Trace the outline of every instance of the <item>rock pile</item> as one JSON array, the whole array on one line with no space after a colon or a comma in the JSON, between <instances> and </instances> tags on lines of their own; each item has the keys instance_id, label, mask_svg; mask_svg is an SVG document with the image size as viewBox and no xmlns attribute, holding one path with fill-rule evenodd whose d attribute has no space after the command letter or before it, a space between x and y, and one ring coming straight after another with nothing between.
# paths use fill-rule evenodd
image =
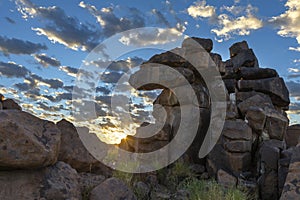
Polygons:
<instances>
[{"instance_id":1,"label":"rock pile","mask_svg":"<svg viewBox=\"0 0 300 200\"><path fill-rule=\"evenodd\" d=\"M201 115L197 135L187 153L190 162L206 162L206 169L210 176L224 182L242 186L257 193L256 195L262 199L279 199L287 174L294 173L294 168L289 170L289 162L294 151L293 147L297 144L300 133L299 126L288 127L289 123L286 112L290 103L288 90L283 80L274 69L264 68L259 68L258 59L245 41L233 44L230 48L230 59L224 62L219 54L211 53L214 45L210 39L188 38L183 42L182 47L154 56L142 65L141 70L130 76L130 84L140 90L151 90L162 89L161 93L153 103L153 115L156 120L156 124L164 123L163 128L157 135L150 138L137 138L131 136L121 142L120 147L135 152L150 152L165 146L167 142L172 140L177 133L180 121L184 117L180 112L180 108L187 105L185 101L179 101L178 97L185 95L188 102L198 106ZM186 55L179 52L188 52L193 56L200 56L204 54L196 54L196 52L206 51L217 66L226 88L227 110L225 122L221 136L213 149L204 160L198 160L198 152L206 134L211 112L210 92L202 77L197 73L192 64L179 55ZM143 85L143 79L153 80L154 74L140 72L145 68L152 68L161 84L152 83ZM193 95L180 93L178 88L186 86L188 84L192 87L196 95L196 99L189 99ZM180 77L173 76L159 69L160 64L168 66L180 73ZM203 48L196 48L192 44L191 39L201 44ZM298 185L292 191L299 190L299 181ZM191 131L187 126L185 132ZM183 76L187 81L182 81ZM189 113L193 116L193 110Z\"/></svg>"},{"instance_id":2,"label":"rock pile","mask_svg":"<svg viewBox=\"0 0 300 200\"><path fill-rule=\"evenodd\" d=\"M56 124L49 121L40 119L28 113L21 111L20 106L11 99L4 100L4 96L0 95L2 108L0 110L0 200L38 199L44 199L51 200L63 199L81 200L83 194L101 184L105 180L105 176L111 175L111 170L104 166L90 155L81 142L78 135L75 127L68 121L62 120ZM113 196L116 191L115 197L127 197L119 193L122 191L128 191L131 195L131 199L135 199L126 185L119 185L116 188L114 184L106 183L106 192L102 192L97 187L92 199L101 199L111 191Z\"/></svg>"}]
</instances>

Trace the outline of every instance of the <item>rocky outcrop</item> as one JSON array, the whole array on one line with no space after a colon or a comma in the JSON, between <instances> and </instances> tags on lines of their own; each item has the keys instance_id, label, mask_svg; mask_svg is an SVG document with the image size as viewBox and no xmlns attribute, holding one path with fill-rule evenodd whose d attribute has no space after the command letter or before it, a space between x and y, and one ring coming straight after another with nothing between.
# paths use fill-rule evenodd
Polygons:
<instances>
[{"instance_id":1,"label":"rocky outcrop","mask_svg":"<svg viewBox=\"0 0 300 200\"><path fill-rule=\"evenodd\" d=\"M203 56L203 50L208 53L217 66L226 88L227 102L227 110L225 123L220 139L206 158L207 170L211 177L219 179L233 176L232 180L237 180L237 184L253 190L263 199L279 199L289 162L283 157L286 150L285 140L291 146L295 146L297 139L296 128L289 128L289 133L286 132L289 122L286 112L290 103L288 90L283 80L274 69L266 68L259 68L259 63L253 51L245 41L234 44L230 47L230 60L222 61L221 55L211 52L213 47L212 42L206 39L196 38L188 38L183 42L182 47L154 56L141 66L141 70L132 75L129 82L134 87L140 90L149 90L162 89L161 93L153 103L153 115L156 120L156 124L163 123L163 132L157 135L164 134L165 141L160 141L162 137L140 138L130 137L128 141L123 140L121 145L125 149L135 152L145 152L143 148L149 152L161 148L175 137L182 117L180 110L181 106L189 105L198 106L201 117L196 137L187 154L193 162L200 162L197 158L199 149L205 136L211 113L211 95L203 79L194 68L197 63L195 57ZM182 76L171 75L159 69L160 63L178 71ZM180 93L180 88L185 88L187 84L191 86L196 96L191 95L188 91ZM152 83L144 85L141 76L147 80L158 80L161 84ZM176 54L185 55L190 59L188 63L183 57ZM187 98L182 101L177 98L183 95ZM195 46L195 42L202 45L202 48ZM148 71L144 69L153 69ZM216 84L212 82L208 84Z\"/></svg>"},{"instance_id":2,"label":"rocky outcrop","mask_svg":"<svg viewBox=\"0 0 300 200\"><path fill-rule=\"evenodd\" d=\"M0 113L0 162L0 169L32 169L44 167L55 164L57 160L60 146L60 140L61 134L59 130L53 122L42 120L28 113L17 110L2 110Z\"/></svg>"}]
</instances>

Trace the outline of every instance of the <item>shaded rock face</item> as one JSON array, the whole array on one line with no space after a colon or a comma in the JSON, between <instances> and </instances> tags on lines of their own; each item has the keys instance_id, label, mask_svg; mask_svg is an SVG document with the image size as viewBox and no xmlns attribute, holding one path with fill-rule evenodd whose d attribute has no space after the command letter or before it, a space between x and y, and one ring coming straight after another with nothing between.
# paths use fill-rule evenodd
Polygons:
<instances>
[{"instance_id":1,"label":"shaded rock face","mask_svg":"<svg viewBox=\"0 0 300 200\"><path fill-rule=\"evenodd\" d=\"M293 150L289 167L288 172L283 189L280 199L282 200L289 199L299 199L300 195L300 145L296 145L298 146Z\"/></svg>"},{"instance_id":2,"label":"shaded rock face","mask_svg":"<svg viewBox=\"0 0 300 200\"><path fill-rule=\"evenodd\" d=\"M118 199L135 200L137 199L133 192L127 187L123 182L116 178L109 178L93 189L90 196L90 200L94 200L105 199L109 200L110 199Z\"/></svg>"},{"instance_id":3,"label":"shaded rock face","mask_svg":"<svg viewBox=\"0 0 300 200\"><path fill-rule=\"evenodd\" d=\"M58 128L61 132L61 145L58 160L65 162L72 166L75 169L80 172L87 172L94 171L94 169L99 168L102 164L91 155L85 147L80 139L76 129L74 125L66 120L62 120L57 123Z\"/></svg>"},{"instance_id":4,"label":"shaded rock face","mask_svg":"<svg viewBox=\"0 0 300 200\"><path fill-rule=\"evenodd\" d=\"M45 199L50 200L81 199L80 188L78 182L78 176L77 172L68 165L62 162L59 162L54 165L46 168L33 171L31 170L7 171L0 171L0 193L1 199L5 200L18 199Z\"/></svg>"},{"instance_id":5,"label":"shaded rock face","mask_svg":"<svg viewBox=\"0 0 300 200\"><path fill-rule=\"evenodd\" d=\"M0 169L30 169L39 168L51 165L57 161L60 145L60 140L61 134L59 130L53 122L42 120L28 113L17 110L1 110L0 115Z\"/></svg>"},{"instance_id":6,"label":"shaded rock face","mask_svg":"<svg viewBox=\"0 0 300 200\"><path fill-rule=\"evenodd\" d=\"M295 146L300 142L300 125L292 125L287 128L287 131L285 136L285 140L287 147L287 148Z\"/></svg>"}]
</instances>

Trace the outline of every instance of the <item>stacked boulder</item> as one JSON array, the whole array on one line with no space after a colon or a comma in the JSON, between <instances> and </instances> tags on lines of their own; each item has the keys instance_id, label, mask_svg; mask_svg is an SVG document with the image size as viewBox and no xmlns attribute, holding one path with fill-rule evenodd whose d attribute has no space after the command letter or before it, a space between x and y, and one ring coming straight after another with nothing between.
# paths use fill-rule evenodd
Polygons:
<instances>
[{"instance_id":1,"label":"stacked boulder","mask_svg":"<svg viewBox=\"0 0 300 200\"><path fill-rule=\"evenodd\" d=\"M198 152L205 136L210 122L211 109L210 94L200 74L195 71L192 65L181 56L177 56L176 52L201 51L205 50L216 64L226 88L227 109L225 122L222 133L216 145L206 158L206 168L211 177L221 179L219 175L225 173L236 181L232 182L248 188L256 192L261 199L279 199L288 170L289 161L286 166L286 160L280 161L287 153L285 141L286 132L289 122L286 112L290 103L288 90L283 80L274 69L264 68L259 68L259 63L253 51L245 41L236 43L230 47L230 59L224 62L219 54L211 53L213 46L211 39L189 38L183 41L182 47L154 56L142 65L141 69L148 67L156 68L160 64L166 65L178 71L188 82L192 87L197 97L195 101L199 107L201 117L197 134L190 148L186 154L191 162L204 162L198 159ZM151 90L162 89L161 93L153 103L153 114L157 125L164 122L162 131L158 135L164 135L164 137L138 138L131 136L121 142L121 147L134 152L142 152L146 146L148 152L162 147L174 138L180 124L180 107L186 104L179 101L173 91L178 87L182 87L180 78L157 72L158 79L163 83L171 83L171 88L167 88L161 84L150 84L142 85L141 80L143 74L138 71L130 77L130 84L140 90ZM191 48L189 40L194 40L204 48ZM146 76L153 76L153 74L146 74ZM185 94L189 99L189 94Z\"/></svg>"}]
</instances>

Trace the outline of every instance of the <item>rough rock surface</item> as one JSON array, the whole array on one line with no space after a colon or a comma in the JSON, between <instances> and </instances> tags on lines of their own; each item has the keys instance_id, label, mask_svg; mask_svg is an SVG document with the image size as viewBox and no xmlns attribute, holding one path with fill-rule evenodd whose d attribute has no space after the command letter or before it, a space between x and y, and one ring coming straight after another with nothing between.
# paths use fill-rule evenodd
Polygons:
<instances>
[{"instance_id":1,"label":"rough rock surface","mask_svg":"<svg viewBox=\"0 0 300 200\"><path fill-rule=\"evenodd\" d=\"M61 134L59 130L53 122L42 120L28 113L17 110L1 110L0 115L0 169L31 169L45 167L54 164L57 160L59 151Z\"/></svg>"},{"instance_id":2,"label":"rough rock surface","mask_svg":"<svg viewBox=\"0 0 300 200\"><path fill-rule=\"evenodd\" d=\"M116 178L111 178L107 179L91 191L90 200L94 200L105 199L109 200L112 199L118 199L135 200L137 199L133 192L120 180Z\"/></svg>"},{"instance_id":3,"label":"rough rock surface","mask_svg":"<svg viewBox=\"0 0 300 200\"><path fill-rule=\"evenodd\" d=\"M50 200L81 199L80 188L78 182L78 175L76 170L72 169L69 165L62 162L59 162L54 165L49 167L33 171L31 170L5 171L0 171L0 193L1 199L5 200L20 199L45 199Z\"/></svg>"},{"instance_id":4,"label":"rough rock surface","mask_svg":"<svg viewBox=\"0 0 300 200\"><path fill-rule=\"evenodd\" d=\"M294 146L296 146L300 141L300 126L299 124L297 125L293 125L288 127L286 133L285 137L285 141L287 146L287 148Z\"/></svg>"},{"instance_id":5,"label":"rough rock surface","mask_svg":"<svg viewBox=\"0 0 300 200\"><path fill-rule=\"evenodd\" d=\"M70 165L75 169L80 172L89 172L101 165L98 160L95 159L88 151L85 147L80 139L76 129L74 125L66 120L62 120L57 123L58 128L61 132L61 146L58 159L59 160L69 164Z\"/></svg>"},{"instance_id":6,"label":"rough rock surface","mask_svg":"<svg viewBox=\"0 0 300 200\"><path fill-rule=\"evenodd\" d=\"M300 145L298 145L294 150L292 155L289 167L288 173L280 199L282 200L289 199L299 199L300 195Z\"/></svg>"}]
</instances>

